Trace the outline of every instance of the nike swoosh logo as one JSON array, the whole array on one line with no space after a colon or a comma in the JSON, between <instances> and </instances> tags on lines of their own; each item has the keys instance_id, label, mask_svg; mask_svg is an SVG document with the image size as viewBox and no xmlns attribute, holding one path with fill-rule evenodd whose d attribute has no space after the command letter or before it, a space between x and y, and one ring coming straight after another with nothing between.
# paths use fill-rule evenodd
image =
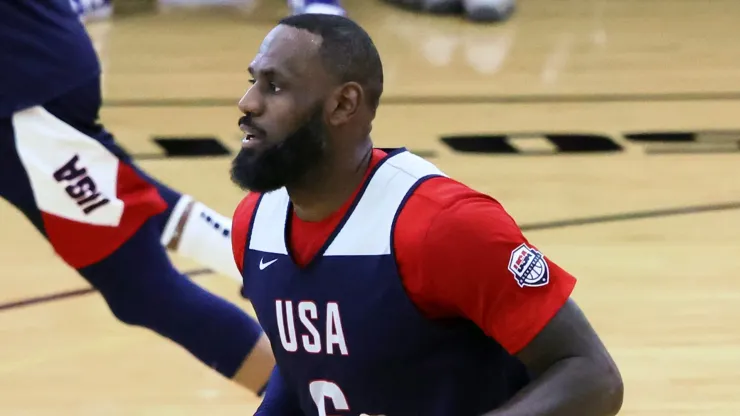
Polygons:
<instances>
[{"instance_id":1,"label":"nike swoosh logo","mask_svg":"<svg viewBox=\"0 0 740 416\"><path fill-rule=\"evenodd\" d=\"M261 270L263 270L269 266L277 261L279 259L274 259L268 262L264 263L263 260L265 259L261 259L260 261L259 268Z\"/></svg>"}]
</instances>

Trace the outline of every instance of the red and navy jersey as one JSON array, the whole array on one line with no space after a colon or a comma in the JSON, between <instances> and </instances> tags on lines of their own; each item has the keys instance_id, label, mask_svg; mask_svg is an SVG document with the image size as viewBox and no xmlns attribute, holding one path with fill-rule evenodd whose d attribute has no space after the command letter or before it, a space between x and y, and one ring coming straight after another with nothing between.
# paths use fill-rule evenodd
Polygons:
<instances>
[{"instance_id":1,"label":"red and navy jersey","mask_svg":"<svg viewBox=\"0 0 740 416\"><path fill-rule=\"evenodd\" d=\"M43 103L77 87L101 73L99 62L92 43L83 25L73 10L70 0L1 0L0 5L0 117L8 117L14 112Z\"/></svg>"},{"instance_id":2,"label":"red and navy jersey","mask_svg":"<svg viewBox=\"0 0 740 416\"><path fill-rule=\"evenodd\" d=\"M269 338L287 384L295 391L305 414L331 414L350 409L352 413L382 414L479 415L505 402L529 381L524 366L513 356L533 338L568 299L576 280L532 247L498 202L449 178L428 162L403 151L387 155L376 149L365 183L345 205L327 220L311 224L294 216L286 191L247 195L235 212L232 234L236 261L244 277L244 295L250 299Z\"/></svg>"}]
</instances>

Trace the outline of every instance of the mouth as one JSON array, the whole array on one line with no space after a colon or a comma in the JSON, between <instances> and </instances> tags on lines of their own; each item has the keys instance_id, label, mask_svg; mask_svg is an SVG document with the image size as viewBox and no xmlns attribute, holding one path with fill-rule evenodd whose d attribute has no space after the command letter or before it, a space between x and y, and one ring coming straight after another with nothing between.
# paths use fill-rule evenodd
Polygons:
<instances>
[{"instance_id":1,"label":"mouth","mask_svg":"<svg viewBox=\"0 0 740 416\"><path fill-rule=\"evenodd\" d=\"M241 146L244 149L252 149L256 148L261 144L262 140L262 139L259 138L249 134L242 139Z\"/></svg>"},{"instance_id":2,"label":"mouth","mask_svg":"<svg viewBox=\"0 0 740 416\"><path fill-rule=\"evenodd\" d=\"M260 132L254 130L244 125L239 126L244 134L244 136L242 139L242 147L250 147L259 142L264 141L264 135Z\"/></svg>"}]
</instances>

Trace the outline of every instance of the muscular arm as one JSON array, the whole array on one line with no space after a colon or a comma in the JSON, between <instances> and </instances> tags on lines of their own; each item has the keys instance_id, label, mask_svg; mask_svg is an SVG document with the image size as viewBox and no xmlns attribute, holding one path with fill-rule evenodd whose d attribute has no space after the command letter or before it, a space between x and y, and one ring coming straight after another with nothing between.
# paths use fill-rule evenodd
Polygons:
<instances>
[{"instance_id":1,"label":"muscular arm","mask_svg":"<svg viewBox=\"0 0 740 416\"><path fill-rule=\"evenodd\" d=\"M623 386L620 374L614 362L582 312L573 300L569 300L548 324L526 347L516 354L535 376L534 380L501 408L486 414L486 416L569 416L573 415L586 416L607 416L616 415L621 408L623 395Z\"/></svg>"},{"instance_id":2,"label":"muscular arm","mask_svg":"<svg viewBox=\"0 0 740 416\"><path fill-rule=\"evenodd\" d=\"M616 414L621 407L622 395L622 382L614 363L591 326L570 296L575 285L575 278L543 254L525 238L514 221L498 202L479 194L462 199L441 211L432 221L425 238L418 302L424 307L469 319L510 353L517 356L528 368L534 377L532 382L500 408L493 410L485 416L608 416Z\"/></svg>"}]
</instances>

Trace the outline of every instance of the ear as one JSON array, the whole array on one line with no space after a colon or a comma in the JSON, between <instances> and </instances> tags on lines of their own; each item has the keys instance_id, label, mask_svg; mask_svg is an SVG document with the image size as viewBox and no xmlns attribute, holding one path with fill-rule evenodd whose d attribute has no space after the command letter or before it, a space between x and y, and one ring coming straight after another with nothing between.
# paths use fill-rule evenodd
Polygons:
<instances>
[{"instance_id":1,"label":"ear","mask_svg":"<svg viewBox=\"0 0 740 416\"><path fill-rule=\"evenodd\" d=\"M328 115L329 115L328 121L331 126L338 126L347 123L358 113L364 101L364 92L361 85L355 82L348 82L337 88L329 102L330 107Z\"/></svg>"}]
</instances>

